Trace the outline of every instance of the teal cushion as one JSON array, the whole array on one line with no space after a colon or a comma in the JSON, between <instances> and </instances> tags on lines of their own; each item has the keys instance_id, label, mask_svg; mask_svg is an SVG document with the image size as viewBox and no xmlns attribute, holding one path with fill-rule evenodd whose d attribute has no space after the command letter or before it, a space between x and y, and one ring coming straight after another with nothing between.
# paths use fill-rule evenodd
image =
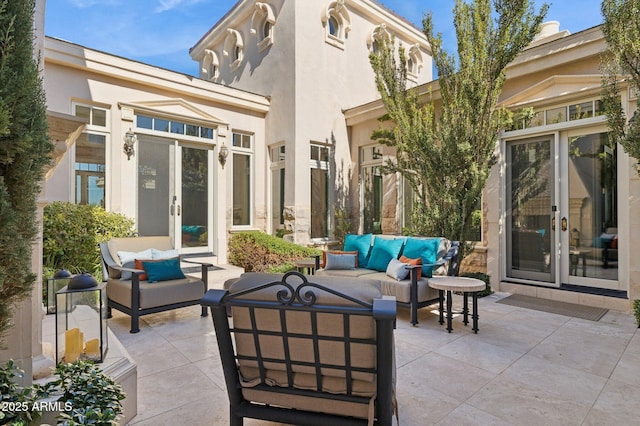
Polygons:
<instances>
[{"instance_id":1,"label":"teal cushion","mask_svg":"<svg viewBox=\"0 0 640 426\"><path fill-rule=\"evenodd\" d=\"M405 239L403 238L391 239L387 239L376 237L372 248L370 257L367 264L367 269L371 269L382 272L386 272L388 266L391 260L395 258L397 259L402 249Z\"/></svg>"},{"instance_id":2,"label":"teal cushion","mask_svg":"<svg viewBox=\"0 0 640 426\"><path fill-rule=\"evenodd\" d=\"M437 259L437 255L440 243L440 238L436 238L420 239L409 237L406 242L403 252L403 256L410 258L421 258L423 263L422 272L422 277L431 277L433 273L433 265Z\"/></svg>"},{"instance_id":3,"label":"teal cushion","mask_svg":"<svg viewBox=\"0 0 640 426\"><path fill-rule=\"evenodd\" d=\"M147 281L151 283L152 282L164 281L176 279L184 279L185 276L180 267L180 261L178 257L151 262L142 262L143 268L147 276Z\"/></svg>"},{"instance_id":4,"label":"teal cushion","mask_svg":"<svg viewBox=\"0 0 640 426\"><path fill-rule=\"evenodd\" d=\"M344 247L344 251L358 251L358 267L362 268L366 268L369 255L371 248L372 239L373 235L371 234L358 235L352 234L347 234L345 237Z\"/></svg>"}]
</instances>

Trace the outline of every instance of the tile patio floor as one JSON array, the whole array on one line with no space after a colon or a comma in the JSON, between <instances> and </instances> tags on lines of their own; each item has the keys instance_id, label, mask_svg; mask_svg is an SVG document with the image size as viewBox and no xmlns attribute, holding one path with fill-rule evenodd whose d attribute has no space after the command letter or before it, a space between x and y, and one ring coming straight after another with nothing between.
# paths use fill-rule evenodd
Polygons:
<instances>
[{"instance_id":1,"label":"tile patio floor","mask_svg":"<svg viewBox=\"0 0 640 426\"><path fill-rule=\"evenodd\" d=\"M451 335L438 323L437 315L428 308L421 309L419 327L410 327L408 310L399 307L396 335L397 393L400 425L621 425L640 424L640 334L632 314L610 311L598 322L579 319L494 303L508 294L498 293L479 300L479 334L475 335L456 318ZM142 317L140 334L128 334L128 317L115 311L108 324L136 362L138 370L138 415L131 421L130 426L161 425L228 425L228 401L211 317L200 318L198 306ZM210 288L221 288L224 280L239 271L225 267L225 271L210 271ZM273 423L247 420L246 425L273 425Z\"/></svg>"}]
</instances>

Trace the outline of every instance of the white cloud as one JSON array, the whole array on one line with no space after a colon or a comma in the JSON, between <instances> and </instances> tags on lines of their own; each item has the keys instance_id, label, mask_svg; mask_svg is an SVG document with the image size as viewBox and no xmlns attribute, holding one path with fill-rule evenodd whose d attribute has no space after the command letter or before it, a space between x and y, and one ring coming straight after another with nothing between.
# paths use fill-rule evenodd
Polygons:
<instances>
[{"instance_id":1,"label":"white cloud","mask_svg":"<svg viewBox=\"0 0 640 426\"><path fill-rule=\"evenodd\" d=\"M154 9L154 13L160 13L174 9L178 7L186 7L203 2L204 0L159 0L159 5Z\"/></svg>"}]
</instances>

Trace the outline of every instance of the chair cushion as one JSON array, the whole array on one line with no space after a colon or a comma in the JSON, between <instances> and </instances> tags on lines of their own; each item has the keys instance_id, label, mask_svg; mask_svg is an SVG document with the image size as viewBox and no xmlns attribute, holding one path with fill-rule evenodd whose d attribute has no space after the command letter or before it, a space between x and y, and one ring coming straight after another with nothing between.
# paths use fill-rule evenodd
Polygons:
<instances>
[{"instance_id":1,"label":"chair cushion","mask_svg":"<svg viewBox=\"0 0 640 426\"><path fill-rule=\"evenodd\" d=\"M143 309L197 300L202 298L205 290L203 281L197 278L187 276L186 278L182 279L150 283L147 281L140 281L140 308ZM109 279L107 283L107 290L108 298L128 308L131 308L131 281L123 281L119 279Z\"/></svg>"},{"instance_id":2,"label":"chair cushion","mask_svg":"<svg viewBox=\"0 0 640 426\"><path fill-rule=\"evenodd\" d=\"M378 272L367 276L368 279L376 279L379 281L381 289L384 295L395 296L397 301L403 303L410 303L410 287L411 283L410 279L407 279L399 281L389 277L383 272ZM418 303L436 299L438 298L438 291L429 287L426 278L422 278L417 282L418 286Z\"/></svg>"}]
</instances>

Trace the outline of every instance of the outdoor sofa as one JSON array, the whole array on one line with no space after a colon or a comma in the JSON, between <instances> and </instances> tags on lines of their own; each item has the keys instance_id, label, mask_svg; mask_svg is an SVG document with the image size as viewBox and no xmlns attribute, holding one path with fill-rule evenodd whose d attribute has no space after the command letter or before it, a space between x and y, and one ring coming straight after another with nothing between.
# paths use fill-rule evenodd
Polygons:
<instances>
[{"instance_id":1,"label":"outdoor sofa","mask_svg":"<svg viewBox=\"0 0 640 426\"><path fill-rule=\"evenodd\" d=\"M380 283L383 294L395 297L398 305L410 308L412 325L418 325L418 309L438 302L438 291L428 287L427 279L433 275L454 275L457 269L459 242L437 237L411 237L390 235L348 234L345 238L343 250L324 252L323 259L316 257L316 275L326 277L337 277L375 280Z\"/></svg>"},{"instance_id":2,"label":"outdoor sofa","mask_svg":"<svg viewBox=\"0 0 640 426\"><path fill-rule=\"evenodd\" d=\"M131 317L130 333L139 333L139 316L200 304L201 299L208 288L207 275L210 264L181 259L169 236L150 236L146 237L114 238L99 245L102 259L103 281L107 283L107 300L109 315L113 307ZM197 263L200 267L200 277L186 275L180 266L184 263ZM201 316L207 316L207 311L203 306Z\"/></svg>"},{"instance_id":3,"label":"outdoor sofa","mask_svg":"<svg viewBox=\"0 0 640 426\"><path fill-rule=\"evenodd\" d=\"M203 306L210 307L221 358L230 404L230 425L241 425L245 417L290 424L321 425L391 425L395 406L395 370L393 333L396 315L396 304L393 297L383 296L379 281L336 277L306 276L296 272L284 274L246 273L232 283L228 290L209 290L202 300ZM230 325L228 313L233 317Z\"/></svg>"}]
</instances>

